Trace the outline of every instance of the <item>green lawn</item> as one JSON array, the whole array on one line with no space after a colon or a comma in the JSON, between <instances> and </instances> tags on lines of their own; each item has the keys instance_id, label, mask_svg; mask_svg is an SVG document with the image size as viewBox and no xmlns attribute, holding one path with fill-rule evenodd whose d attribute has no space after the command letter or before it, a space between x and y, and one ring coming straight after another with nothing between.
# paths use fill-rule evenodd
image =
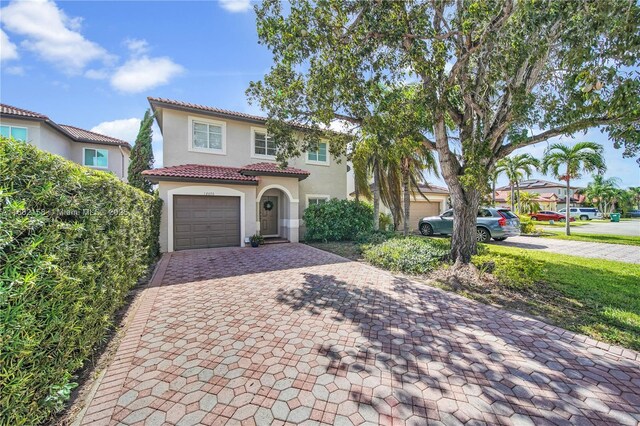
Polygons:
<instances>
[{"instance_id":1,"label":"green lawn","mask_svg":"<svg viewBox=\"0 0 640 426\"><path fill-rule=\"evenodd\" d=\"M531 315L564 328L588 335L598 340L616 344L640 351L640 265L600 259L594 259L500 246L486 246L488 254L500 254L504 258L495 257L496 262L504 261L505 256L518 264L536 262L540 267L537 281L532 285L516 286L482 282L462 282L453 287L445 280L438 280L438 272L417 278L424 283L458 293L472 299ZM328 243L311 243L316 247L355 260L362 260L360 246L352 242L332 242Z\"/></svg>"},{"instance_id":2,"label":"green lawn","mask_svg":"<svg viewBox=\"0 0 640 426\"><path fill-rule=\"evenodd\" d=\"M499 246L489 246L489 253L493 253L507 255L516 259L526 257L541 263L543 280L530 289L524 290L510 300L508 293L498 295L494 301L502 302L506 307L514 307L535 315L539 315L564 328L589 335L597 339L617 344L637 350L640 350L640 265L600 259L593 259ZM480 294L472 298L487 298Z\"/></svg>"},{"instance_id":3,"label":"green lawn","mask_svg":"<svg viewBox=\"0 0 640 426\"><path fill-rule=\"evenodd\" d=\"M549 238L567 240L594 242L617 244L640 246L640 237L602 234L575 233L569 236L565 235L560 232L551 232L551 235L543 235L545 238Z\"/></svg>"}]
</instances>

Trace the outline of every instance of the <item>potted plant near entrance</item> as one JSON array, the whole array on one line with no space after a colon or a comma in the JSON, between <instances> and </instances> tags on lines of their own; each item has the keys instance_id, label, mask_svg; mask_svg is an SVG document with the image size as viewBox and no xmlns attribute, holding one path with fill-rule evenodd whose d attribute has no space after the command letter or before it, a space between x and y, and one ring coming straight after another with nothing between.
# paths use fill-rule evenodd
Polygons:
<instances>
[{"instance_id":1,"label":"potted plant near entrance","mask_svg":"<svg viewBox=\"0 0 640 426\"><path fill-rule=\"evenodd\" d=\"M264 242L264 237L261 235L257 233L250 237L251 246L253 247L257 247Z\"/></svg>"}]
</instances>

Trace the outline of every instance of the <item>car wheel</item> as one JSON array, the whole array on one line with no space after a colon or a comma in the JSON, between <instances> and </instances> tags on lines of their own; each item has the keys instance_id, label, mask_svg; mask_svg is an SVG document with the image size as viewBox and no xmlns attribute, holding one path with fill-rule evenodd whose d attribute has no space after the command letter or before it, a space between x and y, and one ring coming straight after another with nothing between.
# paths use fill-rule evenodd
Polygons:
<instances>
[{"instance_id":1,"label":"car wheel","mask_svg":"<svg viewBox=\"0 0 640 426\"><path fill-rule=\"evenodd\" d=\"M586 215L581 215L580 218L580 220L585 221L589 220L589 217Z\"/></svg>"},{"instance_id":2,"label":"car wheel","mask_svg":"<svg viewBox=\"0 0 640 426\"><path fill-rule=\"evenodd\" d=\"M557 220L559 221L558 222L564 223L565 221L566 223L566 218L561 218Z\"/></svg>"},{"instance_id":3,"label":"car wheel","mask_svg":"<svg viewBox=\"0 0 640 426\"><path fill-rule=\"evenodd\" d=\"M419 229L422 235L427 236L432 236L433 234L433 229L431 225L427 223L424 223L420 225Z\"/></svg>"},{"instance_id":4,"label":"car wheel","mask_svg":"<svg viewBox=\"0 0 640 426\"><path fill-rule=\"evenodd\" d=\"M535 216L531 216L531 220L533 221L537 221L539 219Z\"/></svg>"},{"instance_id":5,"label":"car wheel","mask_svg":"<svg viewBox=\"0 0 640 426\"><path fill-rule=\"evenodd\" d=\"M504 241L508 238L506 237L503 237L499 238L492 238L496 241Z\"/></svg>"},{"instance_id":6,"label":"car wheel","mask_svg":"<svg viewBox=\"0 0 640 426\"><path fill-rule=\"evenodd\" d=\"M476 238L477 242L479 242L486 243L490 241L491 237L489 231L484 228L482 228L478 227L476 233Z\"/></svg>"}]
</instances>

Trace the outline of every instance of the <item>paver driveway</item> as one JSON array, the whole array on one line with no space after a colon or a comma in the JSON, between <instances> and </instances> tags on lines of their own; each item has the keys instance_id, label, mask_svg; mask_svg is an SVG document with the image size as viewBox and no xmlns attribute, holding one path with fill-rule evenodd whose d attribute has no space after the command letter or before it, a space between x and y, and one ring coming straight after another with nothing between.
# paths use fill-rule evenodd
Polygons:
<instances>
[{"instance_id":1,"label":"paver driveway","mask_svg":"<svg viewBox=\"0 0 640 426\"><path fill-rule=\"evenodd\" d=\"M270 424L275 423L378 424L495 423L512 424L637 424L640 419L640 356L572 333L450 294L301 244L287 244L250 249L217 249L182 252L163 258L152 287L147 291L113 363L103 379L83 419L83 424Z\"/></svg>"}]
</instances>

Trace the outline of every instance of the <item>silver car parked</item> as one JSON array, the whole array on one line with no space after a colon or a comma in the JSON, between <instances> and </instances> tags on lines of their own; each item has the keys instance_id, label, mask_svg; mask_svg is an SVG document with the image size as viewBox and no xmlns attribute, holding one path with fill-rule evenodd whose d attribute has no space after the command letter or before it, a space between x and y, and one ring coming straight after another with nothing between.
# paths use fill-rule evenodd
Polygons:
<instances>
[{"instance_id":1,"label":"silver car parked","mask_svg":"<svg viewBox=\"0 0 640 426\"><path fill-rule=\"evenodd\" d=\"M510 211L506 209L487 207L483 207L478 210L476 225L476 238L478 242L488 242L492 238L497 241L501 241L505 240L509 237L520 235L520 222L518 217ZM451 235L453 232L453 210L451 209L446 211L439 216L427 217L420 219L418 226L422 235L429 236L436 234L445 235Z\"/></svg>"}]
</instances>

